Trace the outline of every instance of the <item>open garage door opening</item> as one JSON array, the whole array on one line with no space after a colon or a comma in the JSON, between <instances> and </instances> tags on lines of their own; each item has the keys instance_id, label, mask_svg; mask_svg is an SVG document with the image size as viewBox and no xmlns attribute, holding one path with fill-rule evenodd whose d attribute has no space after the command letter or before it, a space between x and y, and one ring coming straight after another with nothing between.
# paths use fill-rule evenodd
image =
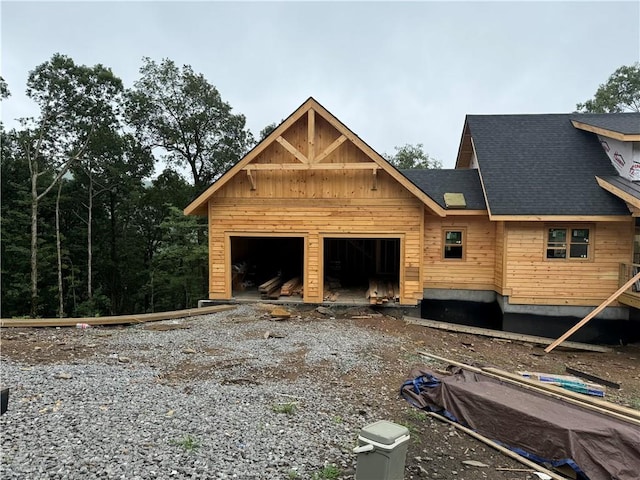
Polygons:
<instances>
[{"instance_id":1,"label":"open garage door opening","mask_svg":"<svg viewBox=\"0 0 640 480\"><path fill-rule=\"evenodd\" d=\"M378 305L399 302L400 298L400 238L324 238L324 300L332 302L354 302L374 304Z\"/></svg>"},{"instance_id":2,"label":"open garage door opening","mask_svg":"<svg viewBox=\"0 0 640 480\"><path fill-rule=\"evenodd\" d=\"M231 237L232 281L232 297L252 299L258 298L275 300L285 298L292 301L301 300L303 296L304 260L304 239L300 237Z\"/></svg>"}]
</instances>

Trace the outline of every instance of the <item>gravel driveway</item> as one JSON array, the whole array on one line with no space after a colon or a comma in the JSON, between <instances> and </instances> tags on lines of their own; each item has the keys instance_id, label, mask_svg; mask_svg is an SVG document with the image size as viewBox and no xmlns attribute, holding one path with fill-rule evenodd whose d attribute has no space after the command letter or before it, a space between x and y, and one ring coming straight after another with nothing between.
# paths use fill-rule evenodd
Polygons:
<instances>
[{"instance_id":1,"label":"gravel driveway","mask_svg":"<svg viewBox=\"0 0 640 480\"><path fill-rule=\"evenodd\" d=\"M181 478L329 478L334 472L353 473L355 456L351 452L360 428L375 420L376 409L353 406L358 393L350 390L349 377L374 380L380 373L381 359L374 354L378 346L396 347L400 339L333 319L297 316L277 323L257 307L241 306L230 312L124 328L58 329L47 329L53 349L75 353L71 359L64 362L25 365L8 359L2 362L2 382L12 386L9 411L2 419L2 460L0 472L2 479Z\"/></svg>"}]
</instances>

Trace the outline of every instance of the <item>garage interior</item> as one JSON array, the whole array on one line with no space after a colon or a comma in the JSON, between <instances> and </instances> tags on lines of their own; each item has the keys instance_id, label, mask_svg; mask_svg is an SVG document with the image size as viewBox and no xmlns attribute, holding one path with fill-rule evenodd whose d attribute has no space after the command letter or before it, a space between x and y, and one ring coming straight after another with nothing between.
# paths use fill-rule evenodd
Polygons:
<instances>
[{"instance_id":1,"label":"garage interior","mask_svg":"<svg viewBox=\"0 0 640 480\"><path fill-rule=\"evenodd\" d=\"M237 298L252 299L258 298L275 300L283 296L289 297L291 301L301 301L304 295L302 290L304 269L304 238L300 237L231 237L232 295Z\"/></svg>"},{"instance_id":2,"label":"garage interior","mask_svg":"<svg viewBox=\"0 0 640 480\"><path fill-rule=\"evenodd\" d=\"M325 301L338 302L362 300L366 303L380 305L399 301L400 293L399 285L400 275L400 238L324 238L324 286L323 297Z\"/></svg>"}]
</instances>

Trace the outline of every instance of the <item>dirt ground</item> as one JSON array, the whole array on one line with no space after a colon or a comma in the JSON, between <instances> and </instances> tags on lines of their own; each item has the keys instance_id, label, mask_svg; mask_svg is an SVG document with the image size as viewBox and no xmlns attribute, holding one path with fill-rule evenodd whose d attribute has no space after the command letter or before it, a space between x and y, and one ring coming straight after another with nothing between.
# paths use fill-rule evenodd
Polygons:
<instances>
[{"instance_id":1,"label":"dirt ground","mask_svg":"<svg viewBox=\"0 0 640 480\"><path fill-rule=\"evenodd\" d=\"M617 346L611 353L599 353L558 348L546 355L542 346L519 342L444 331L404 323L401 309L388 308L379 310L363 308L334 309L336 317L352 323L365 330L373 330L402 339L401 349L382 346L369 353L385 363L384 373L373 386L370 380L357 376L327 380L328 385L349 389L358 409L384 411L389 419L407 426L412 434L407 461L407 478L506 479L515 480L534 479L531 470L450 426L433 419L398 398L399 389L412 367L426 364L417 352L422 350L456 361L479 366L493 366L512 372L523 370L560 374L565 374L565 367L569 366L620 384L621 390L608 388L606 400L640 410L640 345ZM94 337L95 344L83 342L83 331L75 328L4 328L0 330L1 356L30 365L45 363L72 363L93 356L103 348L100 340L125 327L100 327L101 335ZM287 360L287 367L264 373L272 378L295 378L308 370L302 351ZM179 369L165 372L161 380L195 379L203 371L197 366L181 365ZM288 307L294 314L320 319L327 318L308 306ZM482 462L488 467L467 467L460 462L465 459ZM180 328L150 323L143 328L151 329ZM377 390L376 405L372 404L371 388ZM443 369L447 365L429 364ZM350 478L348 471L343 478Z\"/></svg>"}]
</instances>

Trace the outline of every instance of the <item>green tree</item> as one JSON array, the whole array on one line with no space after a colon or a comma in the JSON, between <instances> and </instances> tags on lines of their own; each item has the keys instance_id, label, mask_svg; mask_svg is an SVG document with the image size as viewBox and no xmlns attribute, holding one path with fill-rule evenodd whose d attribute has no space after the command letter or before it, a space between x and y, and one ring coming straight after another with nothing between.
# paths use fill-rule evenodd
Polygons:
<instances>
[{"instance_id":1,"label":"green tree","mask_svg":"<svg viewBox=\"0 0 640 480\"><path fill-rule=\"evenodd\" d=\"M441 162L429 156L424 150L423 144L419 143L414 145L410 144L406 144L400 147L395 147L396 153L392 155L385 154L384 156L387 160L390 163L398 169L437 169L442 168Z\"/></svg>"},{"instance_id":2,"label":"green tree","mask_svg":"<svg viewBox=\"0 0 640 480\"><path fill-rule=\"evenodd\" d=\"M600 85L593 98L582 103L575 105L579 112L588 113L640 112L640 61L628 66L622 66L615 71L609 78L606 83Z\"/></svg>"},{"instance_id":3,"label":"green tree","mask_svg":"<svg viewBox=\"0 0 640 480\"><path fill-rule=\"evenodd\" d=\"M276 124L274 121L273 123L269 124L263 128L260 132L259 137L259 141L263 140L269 135L277 128L279 124ZM281 124L283 121L285 120L281 120Z\"/></svg>"},{"instance_id":4,"label":"green tree","mask_svg":"<svg viewBox=\"0 0 640 480\"><path fill-rule=\"evenodd\" d=\"M160 151L166 161L173 165L189 169L196 194L201 193L207 186L241 158L253 143L253 139L249 131L245 129L245 117L240 114L233 114L231 106L223 101L217 89L206 80L202 74L196 74L188 64L180 68L171 60L165 59L159 64L145 57L140 71L141 77L127 95L126 115L129 122L134 128L138 137L148 146Z\"/></svg>"},{"instance_id":5,"label":"green tree","mask_svg":"<svg viewBox=\"0 0 640 480\"><path fill-rule=\"evenodd\" d=\"M38 117L21 119L22 129L18 135L18 154L27 161L31 187L31 316L38 315L38 209L41 201L65 175L74 163L82 158L95 131L103 123L111 123L115 114L113 99L122 89L122 83L110 70L101 65L90 67L78 65L69 57L55 53L52 59L40 65L29 73L27 84L27 96L35 102L40 109Z\"/></svg>"},{"instance_id":6,"label":"green tree","mask_svg":"<svg viewBox=\"0 0 640 480\"><path fill-rule=\"evenodd\" d=\"M4 99L10 96L10 92L8 88L8 86L6 82L2 76L0 76L0 99Z\"/></svg>"}]
</instances>

